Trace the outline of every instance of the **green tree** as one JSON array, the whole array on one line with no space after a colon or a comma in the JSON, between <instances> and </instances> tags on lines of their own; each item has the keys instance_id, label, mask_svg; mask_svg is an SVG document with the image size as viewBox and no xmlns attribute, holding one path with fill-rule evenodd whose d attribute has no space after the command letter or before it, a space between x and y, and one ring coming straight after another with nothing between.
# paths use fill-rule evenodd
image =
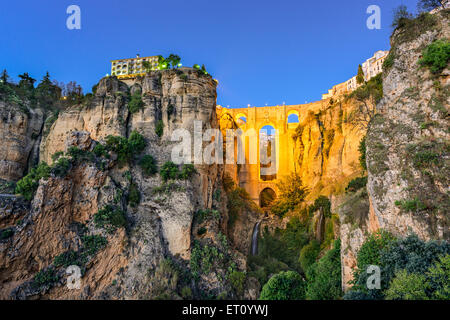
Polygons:
<instances>
[{"instance_id":1,"label":"green tree","mask_svg":"<svg viewBox=\"0 0 450 320\"><path fill-rule=\"evenodd\" d=\"M279 197L275 202L271 209L273 213L279 216L283 216L284 214L300 205L304 200L308 193L308 189L302 185L302 181L300 176L296 173L291 173L291 174L280 179L280 181L277 185L279 190Z\"/></svg>"},{"instance_id":2,"label":"green tree","mask_svg":"<svg viewBox=\"0 0 450 320\"><path fill-rule=\"evenodd\" d=\"M34 89L34 84L36 80L31 77L30 77L28 73L23 73L25 74L19 75L19 77L21 80L19 82L19 87L26 89L26 90L30 90Z\"/></svg>"},{"instance_id":3,"label":"green tree","mask_svg":"<svg viewBox=\"0 0 450 320\"><path fill-rule=\"evenodd\" d=\"M306 298L310 300L329 300L338 299L342 296L341 281L341 272L340 249L340 241L338 238L334 243L333 249L329 250L320 260L310 267L307 273L307 283Z\"/></svg>"},{"instance_id":4,"label":"green tree","mask_svg":"<svg viewBox=\"0 0 450 320\"><path fill-rule=\"evenodd\" d=\"M300 252L299 262L302 269L305 274L306 274L311 265L315 263L317 258L320 251L320 245L318 241L314 240L312 240L309 244L303 247Z\"/></svg>"},{"instance_id":5,"label":"green tree","mask_svg":"<svg viewBox=\"0 0 450 320\"><path fill-rule=\"evenodd\" d=\"M281 272L271 277L267 283L263 287L260 296L259 300L303 300L305 297L305 287L306 287L304 279L296 272L292 271L284 271L286 272Z\"/></svg>"},{"instance_id":6,"label":"green tree","mask_svg":"<svg viewBox=\"0 0 450 320\"><path fill-rule=\"evenodd\" d=\"M159 56L158 59L158 70L165 70L169 68L169 63L163 56Z\"/></svg>"},{"instance_id":7,"label":"green tree","mask_svg":"<svg viewBox=\"0 0 450 320\"><path fill-rule=\"evenodd\" d=\"M414 16L410 13L405 5L401 5L394 9L392 27L395 29L404 26L406 21L414 18Z\"/></svg>"},{"instance_id":8,"label":"green tree","mask_svg":"<svg viewBox=\"0 0 450 320\"><path fill-rule=\"evenodd\" d=\"M10 77L9 76L6 69L4 69L1 74L0 79L3 84L8 84L9 82Z\"/></svg>"},{"instance_id":9,"label":"green tree","mask_svg":"<svg viewBox=\"0 0 450 320\"><path fill-rule=\"evenodd\" d=\"M139 160L139 165L140 165L144 173L148 176L155 174L157 172L157 168L156 161L153 156L149 155L144 155L140 161Z\"/></svg>"},{"instance_id":10,"label":"green tree","mask_svg":"<svg viewBox=\"0 0 450 320\"><path fill-rule=\"evenodd\" d=\"M360 152L359 160L361 167L365 170L363 171L367 171L366 154L366 136L364 136L362 140L361 140L358 148L359 154Z\"/></svg>"},{"instance_id":11,"label":"green tree","mask_svg":"<svg viewBox=\"0 0 450 320\"><path fill-rule=\"evenodd\" d=\"M427 290L429 286L424 275L416 274L414 273L410 274L405 270L401 270L397 272L394 278L391 282L389 288L386 292L386 300L427 300L426 290Z\"/></svg>"},{"instance_id":12,"label":"green tree","mask_svg":"<svg viewBox=\"0 0 450 320\"><path fill-rule=\"evenodd\" d=\"M363 70L361 65L359 65L358 68L358 70L356 78L357 84L363 84L365 82L365 78Z\"/></svg>"},{"instance_id":13,"label":"green tree","mask_svg":"<svg viewBox=\"0 0 450 320\"><path fill-rule=\"evenodd\" d=\"M178 63L179 64L181 60L180 56L174 54L170 54L168 58L165 59L171 64L173 68L178 67Z\"/></svg>"},{"instance_id":14,"label":"green tree","mask_svg":"<svg viewBox=\"0 0 450 320\"><path fill-rule=\"evenodd\" d=\"M179 170L177 165L171 161L167 161L169 162L164 163L160 170L160 174L162 178L165 182L171 179L176 179L179 175Z\"/></svg>"},{"instance_id":15,"label":"green tree","mask_svg":"<svg viewBox=\"0 0 450 320\"><path fill-rule=\"evenodd\" d=\"M443 300L450 300L450 255L449 254L440 257L439 261L435 263L432 267L430 267L427 273L427 278L429 281L430 286L433 291L431 297L432 299Z\"/></svg>"},{"instance_id":16,"label":"green tree","mask_svg":"<svg viewBox=\"0 0 450 320\"><path fill-rule=\"evenodd\" d=\"M435 74L439 73L446 68L450 60L450 42L447 40L437 40L423 50L423 58L419 60L419 65L426 66L430 67L431 72Z\"/></svg>"},{"instance_id":17,"label":"green tree","mask_svg":"<svg viewBox=\"0 0 450 320\"><path fill-rule=\"evenodd\" d=\"M131 113L135 113L144 108L144 103L141 97L141 92L137 91L131 96L130 102L128 104L128 108Z\"/></svg>"},{"instance_id":18,"label":"green tree","mask_svg":"<svg viewBox=\"0 0 450 320\"><path fill-rule=\"evenodd\" d=\"M55 102L58 101L61 96L61 91L62 91L60 87L52 83L48 71L36 88L36 96L41 106L47 108L52 108Z\"/></svg>"}]
</instances>

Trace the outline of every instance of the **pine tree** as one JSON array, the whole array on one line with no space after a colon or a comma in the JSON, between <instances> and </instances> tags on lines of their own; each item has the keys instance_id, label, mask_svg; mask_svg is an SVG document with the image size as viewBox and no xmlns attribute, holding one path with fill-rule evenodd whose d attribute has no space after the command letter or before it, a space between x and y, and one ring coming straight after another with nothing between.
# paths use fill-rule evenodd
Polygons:
<instances>
[{"instance_id":1,"label":"pine tree","mask_svg":"<svg viewBox=\"0 0 450 320\"><path fill-rule=\"evenodd\" d=\"M358 66L358 71L356 79L357 83L357 84L361 84L364 83L365 79L364 73L361 65Z\"/></svg>"}]
</instances>

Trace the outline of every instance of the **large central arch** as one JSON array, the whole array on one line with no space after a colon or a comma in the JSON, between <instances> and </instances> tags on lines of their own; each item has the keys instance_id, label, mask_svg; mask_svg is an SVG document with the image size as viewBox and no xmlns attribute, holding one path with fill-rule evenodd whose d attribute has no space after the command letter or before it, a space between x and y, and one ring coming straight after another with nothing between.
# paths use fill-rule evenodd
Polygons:
<instances>
[{"instance_id":1,"label":"large central arch","mask_svg":"<svg viewBox=\"0 0 450 320\"><path fill-rule=\"evenodd\" d=\"M263 107L231 108L225 108L218 106L216 110L218 120L223 114L228 114L234 121L236 127L241 129L245 132L249 132L253 131L258 137L256 146L258 157L257 161L248 161L250 157L248 137L240 144L245 146L245 150L246 164L235 165L231 164L226 166L225 170L230 174L238 185L246 190L254 202L260 205L260 193L266 188L270 188L276 192L278 191L276 186L280 178L296 171L296 160L294 151L295 147L295 142L292 138L297 127L307 118L309 113L317 113L327 108L328 105L323 101L302 105ZM275 146L276 158L276 175L271 179L267 179L261 178L260 143L259 136L261 128L268 125L272 126L276 132Z\"/></svg>"}]
</instances>

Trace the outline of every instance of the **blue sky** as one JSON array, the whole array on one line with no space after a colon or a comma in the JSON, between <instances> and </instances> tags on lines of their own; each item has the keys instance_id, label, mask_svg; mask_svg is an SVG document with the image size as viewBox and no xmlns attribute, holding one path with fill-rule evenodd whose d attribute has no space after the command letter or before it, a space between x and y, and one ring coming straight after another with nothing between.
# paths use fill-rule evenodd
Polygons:
<instances>
[{"instance_id":1,"label":"blue sky","mask_svg":"<svg viewBox=\"0 0 450 320\"><path fill-rule=\"evenodd\" d=\"M204 64L212 75L219 80L218 103L225 106L242 107L248 104L257 106L287 104L298 104L320 100L322 94L335 84L345 81L356 73L357 65L377 51L389 49L389 38L391 31L392 9L403 3L415 12L416 0L346 0L342 1L264 0L228 0L224 1L204 0L173 0L169 2L142 0L131 1L113 0L41 0L37 1L0 1L0 69L6 68L11 76L17 79L18 74L28 72L35 78L40 79L47 70L58 81L68 82L73 80L81 84L86 92L90 92L92 86L111 69L109 60L132 57L139 53L143 56L175 53L181 56L184 65ZM366 26L366 10L369 5L381 6L382 20L382 30L369 30ZM66 25L66 9L73 3L81 8L81 30L67 30Z\"/></svg>"}]
</instances>

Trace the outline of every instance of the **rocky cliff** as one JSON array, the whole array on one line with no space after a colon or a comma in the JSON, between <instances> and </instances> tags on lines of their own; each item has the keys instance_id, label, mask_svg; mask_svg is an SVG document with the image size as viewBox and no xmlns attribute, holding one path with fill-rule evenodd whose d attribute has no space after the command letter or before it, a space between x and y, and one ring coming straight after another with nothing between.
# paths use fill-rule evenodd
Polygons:
<instances>
[{"instance_id":1,"label":"rocky cliff","mask_svg":"<svg viewBox=\"0 0 450 320\"><path fill-rule=\"evenodd\" d=\"M448 116L449 96L449 70L448 66L438 73L431 73L429 68L420 65L424 50L436 40L449 39L450 35L448 10L432 15L423 15L406 26L397 28L390 39L392 48L383 72L383 98L377 106L377 114L372 120L368 129L366 145L368 176L367 189L334 198L334 208L340 215L340 234L342 245L341 256L343 289L348 289L356 263L357 253L367 235L381 228L390 232L396 236L404 236L413 232L423 239L449 239L449 198L448 194L449 178L449 120Z\"/></svg>"},{"instance_id":2,"label":"rocky cliff","mask_svg":"<svg viewBox=\"0 0 450 320\"><path fill-rule=\"evenodd\" d=\"M3 196L0 219L2 228L0 274L1 298L27 299L32 297L85 299L102 298L125 299L165 297L169 298L201 296L222 293L232 295L227 279L227 268L212 261L215 268L195 272L195 282L190 274L184 276L190 258L195 261L214 247L234 270L245 268L245 263L221 235L226 234L226 196L213 198L213 194L221 190L223 168L217 165L197 165L187 181L179 178L165 182L161 176L145 174L139 163L143 155L152 155L158 167L170 160L172 148L171 134L175 129L185 129L193 134L195 120L202 121L203 129L217 127L215 112L216 84L211 77L192 69L183 69L154 72L127 85L111 76L101 80L93 97L82 104L74 106L59 114L57 120L47 127L40 148L40 159L52 165L51 174L39 181L39 186L30 204L15 196ZM16 115L14 109L3 106L7 124L17 123L22 131L15 135L24 141L15 142L23 149L14 157L8 155L7 159L13 164L1 167L7 179L18 179L25 168L32 133L39 137L38 124L30 124L27 117ZM129 140L132 132L137 132L144 138L145 146L139 155L126 163L120 163L116 152L100 152L109 136L122 137ZM69 276L65 272L69 264L81 266L81 289L71 290L65 285ZM131 96L143 102L138 110L130 111ZM35 116L35 122L42 124L42 117ZM56 169L66 168L63 175ZM70 163L64 167L66 157ZM197 214L203 215L200 222Z\"/></svg>"},{"instance_id":3,"label":"rocky cliff","mask_svg":"<svg viewBox=\"0 0 450 320\"><path fill-rule=\"evenodd\" d=\"M0 100L0 134L1 138L0 153L0 179L7 181L16 181L20 179L28 167L28 163L33 164L34 157L33 150L38 147L40 139L39 139L42 129L44 121L44 113L40 108L32 109L22 105L22 107L13 103L7 103Z\"/></svg>"}]
</instances>

